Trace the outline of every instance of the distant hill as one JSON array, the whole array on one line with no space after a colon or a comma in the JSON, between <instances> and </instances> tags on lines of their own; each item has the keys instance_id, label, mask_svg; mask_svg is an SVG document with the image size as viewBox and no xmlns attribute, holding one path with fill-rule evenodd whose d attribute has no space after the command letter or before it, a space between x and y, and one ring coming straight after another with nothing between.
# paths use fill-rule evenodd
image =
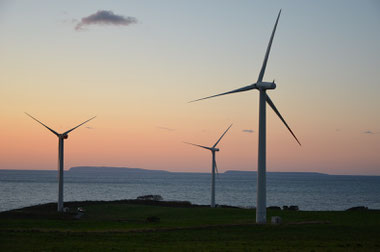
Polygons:
<instances>
[{"instance_id":1,"label":"distant hill","mask_svg":"<svg viewBox=\"0 0 380 252\"><path fill-rule=\"evenodd\" d=\"M169 171L159 170L151 170L138 168L118 167L97 166L76 166L78 167L73 167L69 169L69 172L73 172L100 173L109 172L116 173L114 172L127 173L169 173Z\"/></svg>"}]
</instances>

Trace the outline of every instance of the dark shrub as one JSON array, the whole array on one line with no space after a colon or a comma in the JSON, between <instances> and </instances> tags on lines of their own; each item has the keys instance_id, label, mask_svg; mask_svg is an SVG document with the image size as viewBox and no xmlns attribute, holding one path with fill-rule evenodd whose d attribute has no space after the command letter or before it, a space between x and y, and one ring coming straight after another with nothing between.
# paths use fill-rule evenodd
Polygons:
<instances>
[{"instance_id":1,"label":"dark shrub","mask_svg":"<svg viewBox=\"0 0 380 252\"><path fill-rule=\"evenodd\" d=\"M137 200L149 200L158 201L162 201L163 199L163 197L159 195L142 195L144 196L139 196L138 195Z\"/></svg>"},{"instance_id":2,"label":"dark shrub","mask_svg":"<svg viewBox=\"0 0 380 252\"><path fill-rule=\"evenodd\" d=\"M288 210L297 211L299 210L299 207L294 205L293 205L291 206L290 206Z\"/></svg>"},{"instance_id":3,"label":"dark shrub","mask_svg":"<svg viewBox=\"0 0 380 252\"><path fill-rule=\"evenodd\" d=\"M281 210L281 207L277 206L270 206L266 209L277 210Z\"/></svg>"}]
</instances>

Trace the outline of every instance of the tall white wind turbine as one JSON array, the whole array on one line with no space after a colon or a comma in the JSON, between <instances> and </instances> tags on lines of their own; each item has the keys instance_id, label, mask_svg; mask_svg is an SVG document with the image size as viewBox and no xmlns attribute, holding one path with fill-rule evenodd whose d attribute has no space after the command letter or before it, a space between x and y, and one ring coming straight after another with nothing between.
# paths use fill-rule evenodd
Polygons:
<instances>
[{"instance_id":1,"label":"tall white wind turbine","mask_svg":"<svg viewBox=\"0 0 380 252\"><path fill-rule=\"evenodd\" d=\"M27 115L45 127L58 137L59 142L58 147L58 182L59 180L58 187L58 200L57 211L62 213L63 209L63 182L64 162L64 140L68 138L68 133L69 133L84 124L95 118L96 116L91 118L71 129L63 133L58 133L41 122L29 114L25 113Z\"/></svg>"},{"instance_id":2,"label":"tall white wind turbine","mask_svg":"<svg viewBox=\"0 0 380 252\"><path fill-rule=\"evenodd\" d=\"M215 171L218 172L217 167L215 156L215 152L219 152L219 148L216 148L217 145L230 128L231 128L232 124L227 128L227 129L221 136L218 140L212 147L208 147L191 143L185 142L185 143L199 147L206 149L211 151L212 155L212 168L211 187L211 203L210 205L213 209L215 206Z\"/></svg>"},{"instance_id":3,"label":"tall white wind turbine","mask_svg":"<svg viewBox=\"0 0 380 252\"><path fill-rule=\"evenodd\" d=\"M287 128L293 136L300 146L301 145L297 138L277 109L272 101L266 92L266 90L271 89L275 89L277 85L273 82L264 82L263 79L269 55L273 39L276 29L281 12L280 10L274 26L266 52L262 67L260 71L259 76L257 82L234 90L203 98L192 101L193 102L215 97L229 94L247 91L255 89L259 91L260 95L259 106L259 129L258 152L257 195L256 220L256 223L266 223L266 102L270 106Z\"/></svg>"}]
</instances>

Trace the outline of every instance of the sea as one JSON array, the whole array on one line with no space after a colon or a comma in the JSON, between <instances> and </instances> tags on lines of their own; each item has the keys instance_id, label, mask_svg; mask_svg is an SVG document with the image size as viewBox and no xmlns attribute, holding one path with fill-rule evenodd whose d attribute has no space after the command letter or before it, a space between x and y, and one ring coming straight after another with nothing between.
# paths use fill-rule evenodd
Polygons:
<instances>
[{"instance_id":1,"label":"sea","mask_svg":"<svg viewBox=\"0 0 380 252\"><path fill-rule=\"evenodd\" d=\"M64 173L64 201L109 200L135 199L139 196L153 194L162 196L164 200L173 201L189 201L194 204L210 205L211 189L211 173L192 173L157 171L139 169L100 167L74 167ZM267 206L284 206L296 205L301 210L344 210L357 206L365 206L371 209L380 209L380 176L364 176L330 175L318 173L303 173L267 172ZM0 212L29 206L57 201L58 187L56 170L0 170ZM228 171L216 175L216 204L252 208L256 206L256 196L257 172Z\"/></svg>"}]
</instances>

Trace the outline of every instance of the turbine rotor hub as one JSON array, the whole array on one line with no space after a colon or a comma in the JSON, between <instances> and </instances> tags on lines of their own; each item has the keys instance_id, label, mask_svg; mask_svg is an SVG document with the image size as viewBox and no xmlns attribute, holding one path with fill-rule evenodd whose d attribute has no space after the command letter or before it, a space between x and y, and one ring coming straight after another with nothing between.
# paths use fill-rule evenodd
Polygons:
<instances>
[{"instance_id":1,"label":"turbine rotor hub","mask_svg":"<svg viewBox=\"0 0 380 252\"><path fill-rule=\"evenodd\" d=\"M68 137L68 135L66 134L62 134L61 133L60 138L65 139L69 138Z\"/></svg>"}]
</instances>

